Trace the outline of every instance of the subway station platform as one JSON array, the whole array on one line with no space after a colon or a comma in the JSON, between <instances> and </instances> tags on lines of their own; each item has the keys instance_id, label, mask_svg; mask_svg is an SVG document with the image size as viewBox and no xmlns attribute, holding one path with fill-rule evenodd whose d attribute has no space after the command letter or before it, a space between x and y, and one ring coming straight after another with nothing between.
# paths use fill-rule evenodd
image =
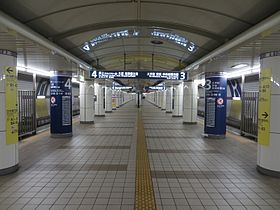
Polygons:
<instances>
[{"instance_id":1,"label":"subway station platform","mask_svg":"<svg viewBox=\"0 0 280 210\"><path fill-rule=\"evenodd\" d=\"M74 120L73 137L57 139L50 138L47 130L20 143L20 168L16 173L0 177L0 209L99 209L125 210L136 209L250 209L280 209L280 179L262 175L256 171L257 149L257 144L245 138L228 133L226 139L220 140L202 138L203 128L201 123L194 125L184 125L181 118L175 118L144 100L142 108L137 110L135 101L131 101L112 113L108 114L104 117L95 117L95 125L80 124L78 119Z\"/></svg>"}]
</instances>

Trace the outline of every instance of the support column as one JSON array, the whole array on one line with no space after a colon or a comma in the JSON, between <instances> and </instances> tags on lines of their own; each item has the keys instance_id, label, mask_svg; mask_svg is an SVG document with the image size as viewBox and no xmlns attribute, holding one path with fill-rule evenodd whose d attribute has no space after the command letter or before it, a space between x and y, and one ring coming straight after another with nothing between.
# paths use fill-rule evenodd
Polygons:
<instances>
[{"instance_id":1,"label":"support column","mask_svg":"<svg viewBox=\"0 0 280 210\"><path fill-rule=\"evenodd\" d=\"M162 91L158 91L158 107L161 108L162 106L162 93L161 95Z\"/></svg>"},{"instance_id":2,"label":"support column","mask_svg":"<svg viewBox=\"0 0 280 210\"><path fill-rule=\"evenodd\" d=\"M101 84L95 83L95 94L97 98L96 102L95 103L95 116L100 117L104 117L105 115L105 87Z\"/></svg>"},{"instance_id":3,"label":"support column","mask_svg":"<svg viewBox=\"0 0 280 210\"><path fill-rule=\"evenodd\" d=\"M258 121L258 146L257 169L258 171L264 174L272 176L280 177L280 121L280 114L279 110L280 102L280 74L279 70L280 62L280 51L271 52L265 53L260 56L261 61L261 65L259 98Z\"/></svg>"},{"instance_id":4,"label":"support column","mask_svg":"<svg viewBox=\"0 0 280 210\"><path fill-rule=\"evenodd\" d=\"M105 100L106 104L105 105L105 112L107 113L111 113L112 111L112 91L111 87L106 86L105 89L105 98L106 96Z\"/></svg>"},{"instance_id":5,"label":"support column","mask_svg":"<svg viewBox=\"0 0 280 210\"><path fill-rule=\"evenodd\" d=\"M116 90L112 90L112 110L116 110L117 106L117 91Z\"/></svg>"},{"instance_id":6,"label":"support column","mask_svg":"<svg viewBox=\"0 0 280 210\"><path fill-rule=\"evenodd\" d=\"M72 82L71 73L67 72L55 72L55 76L50 76L50 100L51 122L51 127L50 129L51 137L57 138L62 137L68 137L72 136Z\"/></svg>"},{"instance_id":7,"label":"support column","mask_svg":"<svg viewBox=\"0 0 280 210\"><path fill-rule=\"evenodd\" d=\"M173 92L173 87L168 87L166 91L166 113L172 113L172 102L173 98L172 100Z\"/></svg>"},{"instance_id":8,"label":"support column","mask_svg":"<svg viewBox=\"0 0 280 210\"><path fill-rule=\"evenodd\" d=\"M207 73L205 77L205 108L204 125L204 129L205 137L214 138L225 138L226 132L226 118L227 96L227 80L223 73L224 72L213 72L211 73Z\"/></svg>"},{"instance_id":9,"label":"support column","mask_svg":"<svg viewBox=\"0 0 280 210\"><path fill-rule=\"evenodd\" d=\"M174 92L175 90L174 97L174 106L173 115L171 116L176 117L182 117L183 115L183 82L180 84L175 86Z\"/></svg>"},{"instance_id":10,"label":"support column","mask_svg":"<svg viewBox=\"0 0 280 210\"><path fill-rule=\"evenodd\" d=\"M184 109L183 114L183 123L186 124L196 124L197 122L197 101L198 89L196 84L192 81L188 81L184 83L184 96L183 101L184 99L183 105Z\"/></svg>"},{"instance_id":11,"label":"support column","mask_svg":"<svg viewBox=\"0 0 280 210\"><path fill-rule=\"evenodd\" d=\"M120 106L120 91L116 90L118 91L115 91L116 101L116 108L119 108Z\"/></svg>"},{"instance_id":12,"label":"support column","mask_svg":"<svg viewBox=\"0 0 280 210\"><path fill-rule=\"evenodd\" d=\"M162 105L161 109L164 110L166 110L166 90L165 90L163 91L162 92Z\"/></svg>"},{"instance_id":13,"label":"support column","mask_svg":"<svg viewBox=\"0 0 280 210\"><path fill-rule=\"evenodd\" d=\"M94 82L92 81L85 80L85 82L84 83L80 83L80 123L83 124L93 124L94 122L94 116L95 110L94 105Z\"/></svg>"},{"instance_id":14,"label":"support column","mask_svg":"<svg viewBox=\"0 0 280 210\"><path fill-rule=\"evenodd\" d=\"M17 95L17 75L16 68L17 62L16 53L11 51L5 50L0 50L0 175L5 175L16 171L19 167L18 144L18 118Z\"/></svg>"}]
</instances>

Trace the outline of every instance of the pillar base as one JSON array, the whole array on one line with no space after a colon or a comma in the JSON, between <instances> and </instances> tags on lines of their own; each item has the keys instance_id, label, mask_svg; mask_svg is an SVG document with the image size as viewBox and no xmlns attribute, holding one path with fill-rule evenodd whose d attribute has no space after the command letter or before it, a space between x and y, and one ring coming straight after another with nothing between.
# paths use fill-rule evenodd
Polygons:
<instances>
[{"instance_id":1,"label":"pillar base","mask_svg":"<svg viewBox=\"0 0 280 210\"><path fill-rule=\"evenodd\" d=\"M112 110L116 110L116 108L112 108Z\"/></svg>"},{"instance_id":2,"label":"pillar base","mask_svg":"<svg viewBox=\"0 0 280 210\"><path fill-rule=\"evenodd\" d=\"M16 172L19 168L19 164L17 164L13 166L8 168L2 169L0 169L0 176L2 176L10 174Z\"/></svg>"},{"instance_id":3,"label":"pillar base","mask_svg":"<svg viewBox=\"0 0 280 210\"><path fill-rule=\"evenodd\" d=\"M166 109L161 108L162 111L165 111Z\"/></svg>"},{"instance_id":4,"label":"pillar base","mask_svg":"<svg viewBox=\"0 0 280 210\"><path fill-rule=\"evenodd\" d=\"M225 137L225 135L221 135L207 134L203 134L202 133L203 137L211 139L224 139Z\"/></svg>"},{"instance_id":5,"label":"pillar base","mask_svg":"<svg viewBox=\"0 0 280 210\"><path fill-rule=\"evenodd\" d=\"M58 133L57 134L51 133L50 137L53 138L61 138L72 137L73 135L72 131L71 133L60 133L62 134Z\"/></svg>"},{"instance_id":6,"label":"pillar base","mask_svg":"<svg viewBox=\"0 0 280 210\"><path fill-rule=\"evenodd\" d=\"M196 122L183 122L183 124L185 124L194 125L198 123Z\"/></svg>"},{"instance_id":7,"label":"pillar base","mask_svg":"<svg viewBox=\"0 0 280 210\"><path fill-rule=\"evenodd\" d=\"M181 115L172 115L172 117L184 117Z\"/></svg>"},{"instance_id":8,"label":"pillar base","mask_svg":"<svg viewBox=\"0 0 280 210\"><path fill-rule=\"evenodd\" d=\"M105 113L112 113L112 111L105 111Z\"/></svg>"},{"instance_id":9,"label":"pillar base","mask_svg":"<svg viewBox=\"0 0 280 210\"><path fill-rule=\"evenodd\" d=\"M94 124L94 121L80 121L80 124Z\"/></svg>"},{"instance_id":10,"label":"pillar base","mask_svg":"<svg viewBox=\"0 0 280 210\"><path fill-rule=\"evenodd\" d=\"M103 115L93 115L96 117L105 117L105 114L101 114Z\"/></svg>"},{"instance_id":11,"label":"pillar base","mask_svg":"<svg viewBox=\"0 0 280 210\"><path fill-rule=\"evenodd\" d=\"M276 177L280 178L280 171L275 171L268 169L266 169L258 165L257 166L256 168L258 172L264 175L270 176L272 177Z\"/></svg>"},{"instance_id":12,"label":"pillar base","mask_svg":"<svg viewBox=\"0 0 280 210\"><path fill-rule=\"evenodd\" d=\"M166 113L172 113L172 111L166 111Z\"/></svg>"}]
</instances>

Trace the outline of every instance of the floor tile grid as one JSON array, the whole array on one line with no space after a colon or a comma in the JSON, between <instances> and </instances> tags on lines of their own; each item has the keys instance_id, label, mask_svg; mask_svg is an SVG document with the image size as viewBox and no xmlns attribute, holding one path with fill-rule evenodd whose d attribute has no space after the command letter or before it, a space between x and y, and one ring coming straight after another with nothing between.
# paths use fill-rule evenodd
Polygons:
<instances>
[{"instance_id":1,"label":"floor tile grid","mask_svg":"<svg viewBox=\"0 0 280 210\"><path fill-rule=\"evenodd\" d=\"M230 184L229 184L225 181L225 185L223 185L223 188L218 188L220 192L219 192L218 196L221 193L227 193L223 191L225 191L229 188L228 192L230 192L235 193L235 197L236 196L240 195L239 188L238 190L236 185L235 187L230 181ZM266 205L268 204L262 201L264 200L254 201L257 203L252 202L250 203L247 199L249 198L247 198L244 200L242 200L245 206L246 203L247 205L251 204L251 208L256 207L256 210L258 207L256 206L258 202L259 205ZM238 203L235 199L228 199L232 206L233 206L237 205L239 208L239 205L241 202ZM209 193L216 190L212 188L214 187L212 185L210 188L210 186L203 190L207 190L208 194ZM208 201L209 202L204 201L204 205L207 206L210 204L214 204L213 203ZM232 177L228 177L223 180L229 180L228 179L228 178L232 179ZM227 202L223 204L228 206L230 204ZM195 186L200 188L197 189L201 190L203 189L199 186ZM277 203L280 204L278 203L280 202L275 202L275 200L273 201L277 206ZM269 207L273 207L271 206L267 206L264 208ZM191 202L193 203L189 203L190 205L195 203ZM275 190L271 190L274 192L275 192ZM157 164L154 165L158 165L158 162ZM162 182L165 183L166 181ZM149 109L151 109L150 106ZM205 161L205 159L202 160ZM235 179L238 180L238 178ZM205 179L200 179L203 180ZM187 156L186 158L188 158ZM227 169L226 171L228 171ZM198 180L200 180L199 178ZM242 207L244 207L243 205ZM203 156L202 157L203 159ZM244 194L243 195L244 197Z\"/></svg>"},{"instance_id":2,"label":"floor tile grid","mask_svg":"<svg viewBox=\"0 0 280 210\"><path fill-rule=\"evenodd\" d=\"M70 192L75 190L76 187L76 190L80 190L83 192L79 192L81 197L85 193L84 191L88 188L84 187L80 188L82 189L77 188L80 179L80 183L83 183L82 177L86 177L86 174L79 174L79 176L75 176L71 179L74 180L75 180L75 182L68 185L65 185L68 183L64 183L64 185L68 186L70 188L64 188L67 190ZM51 192L51 188L56 186L55 181L60 182L62 178L63 179L66 177L59 177L61 178L60 180L57 176L56 179L50 180L55 182L51 183L49 183L44 186L50 188L49 190L46 190L46 192L49 191ZM68 204L77 203L79 203L81 199L76 199L70 202L70 199ZM117 175L114 180L118 182L119 181L125 176L123 175L118 178ZM43 177L47 174L41 174L38 176ZM38 179L38 180L42 185L42 179ZM65 202L65 198L63 202L61 200L58 202L62 203ZM100 183L101 179L98 179L98 183L96 184ZM58 193L54 193L55 196L58 196ZM106 175L103 173L104 174L99 174L102 176ZM64 190L61 188L60 187L60 191ZM54 199L50 199L52 200L53 203L54 201ZM96 178L98 175L97 173ZM68 179L69 181L71 180L69 179ZM105 183L108 184L108 182ZM129 193L131 191L130 189ZM57 204L53 205L56 206L56 205ZM64 205L63 203L62 207ZM108 205L109 207L109 202ZM49 179L48 181L50 181ZM94 183L93 181L92 183ZM103 181L102 183L104 183ZM47 189L46 187L45 189ZM104 189L106 189L105 187ZM39 190L38 188L37 190ZM44 193L43 191L42 193ZM26 199L25 201L27 201ZM114 156L113 157L114 159ZM96 189L96 186L95 187ZM76 195L77 197L77 194Z\"/></svg>"}]
</instances>

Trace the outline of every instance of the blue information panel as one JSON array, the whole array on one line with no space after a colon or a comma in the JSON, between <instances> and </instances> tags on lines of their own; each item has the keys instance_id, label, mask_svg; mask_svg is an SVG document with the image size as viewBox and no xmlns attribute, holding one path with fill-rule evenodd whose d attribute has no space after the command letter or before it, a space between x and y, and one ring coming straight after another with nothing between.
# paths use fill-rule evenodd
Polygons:
<instances>
[{"instance_id":1,"label":"blue information panel","mask_svg":"<svg viewBox=\"0 0 280 210\"><path fill-rule=\"evenodd\" d=\"M51 121L51 134L67 134L72 133L72 88L71 77L63 76L54 76L50 77L50 99Z\"/></svg>"},{"instance_id":2,"label":"blue information panel","mask_svg":"<svg viewBox=\"0 0 280 210\"><path fill-rule=\"evenodd\" d=\"M211 75L211 76L205 78L205 115L204 130L205 134L216 135L225 135L226 131L226 114L227 92L227 80L224 76L220 75Z\"/></svg>"},{"instance_id":3,"label":"blue information panel","mask_svg":"<svg viewBox=\"0 0 280 210\"><path fill-rule=\"evenodd\" d=\"M103 79L146 79L165 80L187 80L187 73L185 72L166 71L162 72L156 71L101 71L93 70L91 71L90 72L90 78Z\"/></svg>"}]
</instances>

